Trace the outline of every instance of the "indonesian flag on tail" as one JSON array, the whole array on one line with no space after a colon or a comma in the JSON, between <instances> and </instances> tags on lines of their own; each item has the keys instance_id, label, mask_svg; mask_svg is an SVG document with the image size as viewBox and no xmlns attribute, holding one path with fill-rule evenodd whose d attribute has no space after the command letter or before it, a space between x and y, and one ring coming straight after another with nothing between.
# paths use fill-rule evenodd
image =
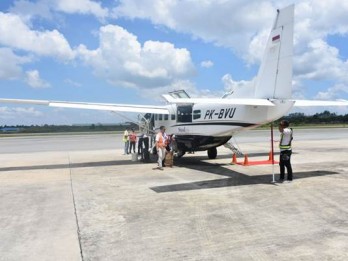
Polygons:
<instances>
[{"instance_id":1,"label":"indonesian flag on tail","mask_svg":"<svg viewBox=\"0 0 348 261\"><path fill-rule=\"evenodd\" d=\"M272 43L277 42L280 40L280 34L273 36L272 39Z\"/></svg>"}]
</instances>

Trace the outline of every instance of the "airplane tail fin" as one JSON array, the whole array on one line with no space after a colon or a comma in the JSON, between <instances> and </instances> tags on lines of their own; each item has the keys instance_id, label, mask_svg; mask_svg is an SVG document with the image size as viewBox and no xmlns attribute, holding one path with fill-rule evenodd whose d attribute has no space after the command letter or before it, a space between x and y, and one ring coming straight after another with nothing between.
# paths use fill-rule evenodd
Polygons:
<instances>
[{"instance_id":1,"label":"airplane tail fin","mask_svg":"<svg viewBox=\"0 0 348 261\"><path fill-rule=\"evenodd\" d=\"M293 35L294 13L294 5L291 5L283 9L277 10L277 16L273 27L269 36L263 59L257 76L255 88L255 98L287 99L291 99L292 89L292 67L293 45Z\"/></svg>"}]
</instances>

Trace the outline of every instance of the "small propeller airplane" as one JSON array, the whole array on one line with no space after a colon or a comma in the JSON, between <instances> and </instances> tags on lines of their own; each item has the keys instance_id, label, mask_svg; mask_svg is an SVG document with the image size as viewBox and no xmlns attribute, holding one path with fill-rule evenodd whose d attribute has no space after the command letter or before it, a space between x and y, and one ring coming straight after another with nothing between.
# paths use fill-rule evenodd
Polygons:
<instances>
[{"instance_id":1,"label":"small propeller airplane","mask_svg":"<svg viewBox=\"0 0 348 261\"><path fill-rule=\"evenodd\" d=\"M277 11L276 18L270 33L264 54L253 88L253 94L248 98L233 98L233 94L225 95L221 98L192 98L183 90L171 92L162 96L168 103L163 106L149 106L141 105L94 103L42 100L0 99L1 103L18 103L42 105L57 107L102 110L118 112L132 112L145 113L143 118L156 130L162 125L166 127L166 133L175 135L177 156L181 156L190 151L202 151L207 150L209 159L217 158L217 147L227 143L233 135L241 131L253 128L278 119L286 114L295 106L348 106L348 100L331 101L307 100L292 100L292 70L293 46L294 4Z\"/></svg>"}]
</instances>

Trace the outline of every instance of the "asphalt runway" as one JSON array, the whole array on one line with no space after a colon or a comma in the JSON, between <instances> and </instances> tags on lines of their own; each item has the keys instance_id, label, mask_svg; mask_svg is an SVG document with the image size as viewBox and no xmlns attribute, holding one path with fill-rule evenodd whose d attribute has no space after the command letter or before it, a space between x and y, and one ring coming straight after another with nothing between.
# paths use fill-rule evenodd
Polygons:
<instances>
[{"instance_id":1,"label":"asphalt runway","mask_svg":"<svg viewBox=\"0 0 348 261\"><path fill-rule=\"evenodd\" d=\"M123 155L121 135L115 134L27 136L25 137L0 137L0 239L0 260L348 260L348 129L325 129L295 130L292 161L294 172L294 182L285 184L271 183L273 170L278 173L278 165L247 166L231 165L231 152L223 147L218 147L218 159L208 160L205 151L186 155L181 159L175 161L173 168L166 168L162 171L154 170L156 163L144 163L132 161L130 155ZM249 131L238 136L234 141L243 152L249 154L249 161L267 159L270 146L269 131ZM279 136L275 129L275 140Z\"/></svg>"}]
</instances>

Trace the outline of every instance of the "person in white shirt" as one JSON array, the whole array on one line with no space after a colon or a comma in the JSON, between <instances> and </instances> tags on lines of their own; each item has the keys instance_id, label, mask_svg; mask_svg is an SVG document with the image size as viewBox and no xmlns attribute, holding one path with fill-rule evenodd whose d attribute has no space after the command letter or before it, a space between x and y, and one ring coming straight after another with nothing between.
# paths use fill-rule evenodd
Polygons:
<instances>
[{"instance_id":1,"label":"person in white shirt","mask_svg":"<svg viewBox=\"0 0 348 261\"><path fill-rule=\"evenodd\" d=\"M279 145L280 153L280 160L279 164L280 168L280 177L279 181L283 183L285 176L285 167L287 170L287 181L290 182L293 180L293 175L291 163L291 159L292 149L291 145L293 137L293 132L291 128L289 128L289 122L286 120L282 120L279 125L279 130L281 134Z\"/></svg>"}]
</instances>

